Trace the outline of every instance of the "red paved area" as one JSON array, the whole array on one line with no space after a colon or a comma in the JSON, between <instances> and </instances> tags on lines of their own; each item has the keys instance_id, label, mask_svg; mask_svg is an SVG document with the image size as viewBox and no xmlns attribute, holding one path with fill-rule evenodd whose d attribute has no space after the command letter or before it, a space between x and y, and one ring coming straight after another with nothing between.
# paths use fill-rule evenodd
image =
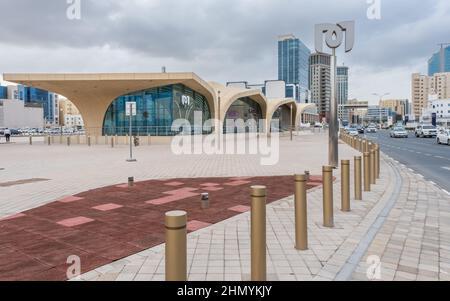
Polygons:
<instances>
[{"instance_id":1,"label":"red paved area","mask_svg":"<svg viewBox=\"0 0 450 301\"><path fill-rule=\"evenodd\" d=\"M81 259L81 269L83 273L164 242L164 213L173 210L184 210L188 212L188 232L194 231L249 210L251 185L267 185L269 203L294 194L293 176L279 176L275 177L218 178L174 179L165 181L157 180L137 182L132 188L125 184L101 188L67 197L49 204L0 220L0 280L66 280L66 271L69 266L66 262L69 255L78 255ZM209 191L210 199L210 209L201 209L200 193ZM309 189L319 182L321 177L312 177Z\"/></svg>"}]
</instances>

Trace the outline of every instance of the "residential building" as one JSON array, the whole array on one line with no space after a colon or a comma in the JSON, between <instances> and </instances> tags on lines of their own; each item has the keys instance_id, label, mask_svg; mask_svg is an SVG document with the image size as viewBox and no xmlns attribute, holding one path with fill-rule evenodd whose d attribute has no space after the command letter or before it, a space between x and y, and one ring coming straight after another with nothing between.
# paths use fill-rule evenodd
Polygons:
<instances>
[{"instance_id":1,"label":"residential building","mask_svg":"<svg viewBox=\"0 0 450 301\"><path fill-rule=\"evenodd\" d=\"M336 79L337 85L337 94L338 112L338 118L342 120L349 120L349 111L343 106L348 103L348 67L344 66L340 66L338 67L337 68L337 75Z\"/></svg>"},{"instance_id":2,"label":"residential building","mask_svg":"<svg viewBox=\"0 0 450 301\"><path fill-rule=\"evenodd\" d=\"M80 128L84 126L83 120L81 115L79 114L67 114L69 115L64 115L64 126L67 127L76 128L74 127Z\"/></svg>"},{"instance_id":3,"label":"residential building","mask_svg":"<svg viewBox=\"0 0 450 301\"><path fill-rule=\"evenodd\" d=\"M311 94L311 102L317 105L318 109L318 113L321 118L325 118L328 120L329 116L329 112L331 95L331 74L330 65L331 57L329 54L321 53L315 53L310 56L310 81L309 79Z\"/></svg>"},{"instance_id":4,"label":"residential building","mask_svg":"<svg viewBox=\"0 0 450 301\"><path fill-rule=\"evenodd\" d=\"M446 47L441 47L440 51L436 52L432 56L428 61L428 76L432 76L437 73L450 72L450 45Z\"/></svg>"},{"instance_id":5,"label":"residential building","mask_svg":"<svg viewBox=\"0 0 450 301\"><path fill-rule=\"evenodd\" d=\"M44 126L43 112L43 108L41 104L37 103L26 103L20 100L14 99L0 99L0 127L17 128L43 128Z\"/></svg>"},{"instance_id":6,"label":"residential building","mask_svg":"<svg viewBox=\"0 0 450 301\"><path fill-rule=\"evenodd\" d=\"M309 87L309 59L311 52L308 48L302 41L291 34L279 36L278 43L278 79L284 81L289 89L288 94L293 93L293 98L300 102L307 102L308 91Z\"/></svg>"},{"instance_id":7,"label":"residential building","mask_svg":"<svg viewBox=\"0 0 450 301\"><path fill-rule=\"evenodd\" d=\"M429 96L436 94L439 99L443 99L450 98L450 75L449 71L444 73L436 73L432 76L422 75L418 73L414 73L412 76L412 89L411 96L412 94L413 112L411 112L415 115L415 119L418 120L422 114L422 110L427 108L428 104Z\"/></svg>"},{"instance_id":8,"label":"residential building","mask_svg":"<svg viewBox=\"0 0 450 301\"><path fill-rule=\"evenodd\" d=\"M409 101L406 99L388 99L384 100L381 100L379 104L380 107L389 109L396 114L398 118L404 119L405 116L409 114L408 107L409 109Z\"/></svg>"},{"instance_id":9,"label":"residential building","mask_svg":"<svg viewBox=\"0 0 450 301\"><path fill-rule=\"evenodd\" d=\"M69 100L65 98L59 98L58 105L59 103L59 117L60 125L63 126L73 127L74 126L83 126L83 124L81 116L79 111L73 103Z\"/></svg>"},{"instance_id":10,"label":"residential building","mask_svg":"<svg viewBox=\"0 0 450 301\"><path fill-rule=\"evenodd\" d=\"M422 114L419 120L424 123L432 123L433 116L437 117L436 118L436 124L442 126L446 127L450 127L450 98L444 99L439 99L435 96L430 98L430 100L427 108L423 110Z\"/></svg>"}]
</instances>

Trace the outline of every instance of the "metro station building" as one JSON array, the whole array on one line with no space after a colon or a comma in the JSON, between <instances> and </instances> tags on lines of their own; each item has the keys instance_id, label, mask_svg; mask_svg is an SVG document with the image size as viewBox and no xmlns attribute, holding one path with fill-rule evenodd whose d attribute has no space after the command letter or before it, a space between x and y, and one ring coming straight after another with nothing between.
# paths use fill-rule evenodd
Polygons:
<instances>
[{"instance_id":1,"label":"metro station building","mask_svg":"<svg viewBox=\"0 0 450 301\"><path fill-rule=\"evenodd\" d=\"M177 119L185 119L194 125L194 114L200 112L203 122L210 119L220 120L225 124L223 130L229 132L226 126L225 120L264 120L265 124L263 131L270 129L269 124L275 124L280 131L289 130L291 125L296 127L303 123L319 121L316 105L312 104L300 104L291 98L267 98L261 90L226 86L213 82L207 82L193 73L106 73L102 74L4 74L4 80L15 83L47 90L64 96L74 103L80 112L84 121L86 132L90 135L126 135L129 130L129 118L126 114L125 102L136 102L136 115L132 120L133 135L144 136L172 136L178 134L171 129L173 121Z\"/></svg>"}]
</instances>

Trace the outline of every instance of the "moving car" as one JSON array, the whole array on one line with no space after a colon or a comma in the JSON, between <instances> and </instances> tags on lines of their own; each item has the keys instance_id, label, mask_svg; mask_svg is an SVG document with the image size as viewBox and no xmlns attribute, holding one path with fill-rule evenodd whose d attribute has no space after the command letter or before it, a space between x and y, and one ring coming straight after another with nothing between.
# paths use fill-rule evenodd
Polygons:
<instances>
[{"instance_id":1,"label":"moving car","mask_svg":"<svg viewBox=\"0 0 450 301\"><path fill-rule=\"evenodd\" d=\"M436 138L437 144L448 144L450 147L450 130L445 129L441 129L438 133Z\"/></svg>"},{"instance_id":2,"label":"moving car","mask_svg":"<svg viewBox=\"0 0 450 301\"><path fill-rule=\"evenodd\" d=\"M366 130L367 133L376 133L377 131L377 127L374 125L369 125Z\"/></svg>"},{"instance_id":3,"label":"moving car","mask_svg":"<svg viewBox=\"0 0 450 301\"><path fill-rule=\"evenodd\" d=\"M435 126L431 125L418 125L415 130L415 136L418 137L436 137L437 135L437 130Z\"/></svg>"},{"instance_id":4,"label":"moving car","mask_svg":"<svg viewBox=\"0 0 450 301\"><path fill-rule=\"evenodd\" d=\"M364 134L365 132L365 130L363 126L359 125L358 124L357 129L358 133L360 134Z\"/></svg>"},{"instance_id":5,"label":"moving car","mask_svg":"<svg viewBox=\"0 0 450 301\"><path fill-rule=\"evenodd\" d=\"M355 128L349 128L347 131L347 133L351 136L358 136L359 133L357 129Z\"/></svg>"},{"instance_id":6,"label":"moving car","mask_svg":"<svg viewBox=\"0 0 450 301\"><path fill-rule=\"evenodd\" d=\"M408 133L404 127L400 127L396 126L391 130L390 135L391 138L408 138Z\"/></svg>"}]
</instances>

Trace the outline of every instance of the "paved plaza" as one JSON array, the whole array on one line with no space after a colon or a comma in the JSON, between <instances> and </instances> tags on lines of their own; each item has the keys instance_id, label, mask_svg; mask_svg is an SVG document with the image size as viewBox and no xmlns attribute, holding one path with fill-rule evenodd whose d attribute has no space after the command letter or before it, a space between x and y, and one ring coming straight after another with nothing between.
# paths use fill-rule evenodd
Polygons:
<instances>
[{"instance_id":1,"label":"paved plaza","mask_svg":"<svg viewBox=\"0 0 450 301\"><path fill-rule=\"evenodd\" d=\"M369 280L367 273L374 265L369 259L380 260L379 276L376 272L371 279L382 280L450 280L450 196L434 185L389 157L382 155L381 166L381 177L371 191L363 194L363 201L351 200L352 212L340 212L340 170L335 171L334 200L335 228L322 227L322 187L318 186L308 191L308 222L309 250L297 251L294 247L294 223L293 196L288 194L267 205L267 240L268 280ZM10 216L97 188L124 184L129 176L134 176L137 182L156 179L180 182L182 178L197 178L290 176L310 169L312 175L320 175L322 166L327 164L327 136L323 134L306 134L294 137L294 142L283 136L280 142L280 161L275 166L262 166L257 155L174 155L167 145L140 146L135 151L137 163L127 163L127 146L110 147L103 145L88 146L84 145L54 145L18 143L0 146L3 159L0 164L0 218ZM214 221L188 234L188 280L250 280L250 259L249 212L243 212L221 221ZM86 280L164 280L164 243L145 249L85 273L79 279ZM345 144L339 143L341 159L350 159L360 154ZM351 181L353 186L353 167L351 167ZM242 188L248 195L248 186Z\"/></svg>"}]
</instances>

